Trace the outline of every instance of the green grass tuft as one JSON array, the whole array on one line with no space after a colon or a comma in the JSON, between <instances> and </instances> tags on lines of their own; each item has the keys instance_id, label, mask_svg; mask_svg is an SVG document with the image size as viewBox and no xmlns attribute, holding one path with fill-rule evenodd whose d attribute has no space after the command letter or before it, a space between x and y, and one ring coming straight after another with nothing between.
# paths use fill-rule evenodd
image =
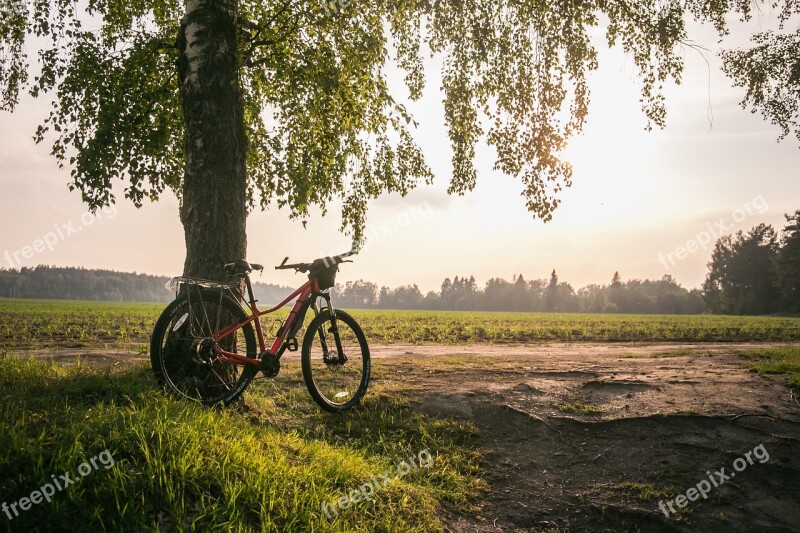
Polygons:
<instances>
[{"instance_id":1,"label":"green grass tuft","mask_svg":"<svg viewBox=\"0 0 800 533\"><path fill-rule=\"evenodd\" d=\"M791 386L800 388L800 346L791 346L789 347L784 347L735 352L740 356L748 360L747 364L749 370L763 374L782 374L787 376L788 382Z\"/></svg>"},{"instance_id":2,"label":"green grass tuft","mask_svg":"<svg viewBox=\"0 0 800 533\"><path fill-rule=\"evenodd\" d=\"M611 491L618 492L626 496L635 498L644 502L649 502L664 499L669 499L673 496L669 489L659 489L654 485L649 483L633 482L621 482L608 487Z\"/></svg>"},{"instance_id":3,"label":"green grass tuft","mask_svg":"<svg viewBox=\"0 0 800 533\"><path fill-rule=\"evenodd\" d=\"M602 414L602 409L595 405L578 402L562 404L559 408L562 412L583 415L589 415Z\"/></svg>"}]
</instances>

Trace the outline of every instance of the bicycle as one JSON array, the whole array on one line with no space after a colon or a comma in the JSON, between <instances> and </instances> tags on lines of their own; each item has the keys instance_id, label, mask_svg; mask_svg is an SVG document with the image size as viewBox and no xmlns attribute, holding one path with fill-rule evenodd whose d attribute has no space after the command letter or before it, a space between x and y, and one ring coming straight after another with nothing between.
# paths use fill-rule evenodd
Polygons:
<instances>
[{"instance_id":1,"label":"bicycle","mask_svg":"<svg viewBox=\"0 0 800 533\"><path fill-rule=\"evenodd\" d=\"M297 336L310 307L315 315L304 334L301 355L303 379L312 397L322 409L333 412L346 410L359 403L368 386L370 371L369 349L363 331L352 316L332 306L330 293L340 264L356 252L352 251L341 255L317 259L310 263L287 264L288 256L275 270L289 269L308 274L308 281L274 307L264 310L258 308L249 275L254 269L263 272L263 266L240 260L223 265L229 281L221 282L189 277L172 278L166 287L176 292L176 299L168 305L156 322L151 341L151 365L158 381L179 397L197 401L205 405L229 404L239 398L260 371L267 378L276 377L280 370L280 361L285 352L298 350ZM260 317L276 312L292 300L296 300L287 317L281 324L268 350ZM242 279L247 292L247 312L243 306Z\"/></svg>"}]
</instances>

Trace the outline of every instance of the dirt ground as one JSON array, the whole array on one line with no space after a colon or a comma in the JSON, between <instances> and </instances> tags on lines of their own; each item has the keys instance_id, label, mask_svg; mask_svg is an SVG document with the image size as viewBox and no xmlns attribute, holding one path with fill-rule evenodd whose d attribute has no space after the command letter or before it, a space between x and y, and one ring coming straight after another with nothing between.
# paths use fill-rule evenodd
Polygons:
<instances>
[{"instance_id":1,"label":"dirt ground","mask_svg":"<svg viewBox=\"0 0 800 533\"><path fill-rule=\"evenodd\" d=\"M432 416L472 422L477 428L476 444L482 454L487 490L475 498L473 514L446 509L441 516L449 532L573 531L800 531L800 402L781 376L764 377L747 371L733 351L769 346L740 344L635 345L617 344L545 344L532 346L372 346L375 367L383 367L380 380L390 389L409 392L414 408ZM30 354L67 363L79 354L89 365L108 366L147 359L147 355L103 350L65 350ZM681 493L697 501L674 500ZM689 488L704 490L706 498Z\"/></svg>"},{"instance_id":2,"label":"dirt ground","mask_svg":"<svg viewBox=\"0 0 800 533\"><path fill-rule=\"evenodd\" d=\"M800 403L781 377L767 378L746 371L732 351L766 345L671 345L555 344L530 347L390 347L378 350L378 356L406 362L397 366L398 382L413 383L417 408L430 415L472 421L477 427L489 491L478 500L475 514L447 512L444 520L450 531L533 531L546 530L591 531L800 531ZM695 499L672 513L666 503L711 476L718 482L718 470L724 467L721 485L706 490L707 500L693 491ZM420 356L447 360L446 368L429 368L416 362ZM739 463L735 461L749 452L753 465ZM669 517L658 508L662 500ZM484 356L483 363L468 356Z\"/></svg>"}]
</instances>

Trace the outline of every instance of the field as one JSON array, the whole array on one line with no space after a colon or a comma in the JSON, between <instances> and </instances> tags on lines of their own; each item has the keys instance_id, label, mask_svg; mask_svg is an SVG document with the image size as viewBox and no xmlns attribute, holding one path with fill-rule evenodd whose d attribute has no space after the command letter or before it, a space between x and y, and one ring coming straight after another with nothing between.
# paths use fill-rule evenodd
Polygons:
<instances>
[{"instance_id":1,"label":"field","mask_svg":"<svg viewBox=\"0 0 800 533\"><path fill-rule=\"evenodd\" d=\"M370 340L382 344L403 343L426 344L503 343L531 343L547 341L589 342L781 342L800 341L800 318L710 316L508 313L459 311L455 312L355 310L354 314ZM0 299L0 345L9 348L59 346L67 348L95 347L99 346L124 347L138 346L146 351L153 324L164 307L160 304L124 304L101 302ZM268 331L273 327L270 318L263 320Z\"/></svg>"},{"instance_id":2,"label":"field","mask_svg":"<svg viewBox=\"0 0 800 533\"><path fill-rule=\"evenodd\" d=\"M372 337L382 343L403 342L449 344L476 343L522 343L552 341L583 342L656 342L758 341L800 341L800 318L706 316L578 314L516 313L492 312L365 311L355 313Z\"/></svg>"},{"instance_id":3,"label":"field","mask_svg":"<svg viewBox=\"0 0 800 533\"><path fill-rule=\"evenodd\" d=\"M254 381L242 403L225 410L210 410L172 399L161 391L149 372L147 338L162 305L0 300L0 503L16 504L45 484L107 450L114 464L92 469L80 482L27 509L0 515L0 530L64 530L77 520L89 530L359 531L677 531L753 529L792 531L800 521L800 402L800 318L784 318L355 311L371 343L374 376L362 406L340 417L321 413L305 389L296 354L289 354L277 378ZM666 513L660 509L708 476L704 473L730 467L749 452L751 461L737 478L711 490L709 496ZM410 466L427 453L431 461ZM362 498L368 483L378 489Z\"/></svg>"}]
</instances>

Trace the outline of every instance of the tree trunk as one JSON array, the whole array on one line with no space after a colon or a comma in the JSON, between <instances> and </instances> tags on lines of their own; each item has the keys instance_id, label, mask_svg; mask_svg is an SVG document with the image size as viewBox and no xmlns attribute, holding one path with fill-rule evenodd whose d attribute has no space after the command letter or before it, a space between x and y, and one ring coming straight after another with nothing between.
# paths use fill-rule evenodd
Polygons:
<instances>
[{"instance_id":1,"label":"tree trunk","mask_svg":"<svg viewBox=\"0 0 800 533\"><path fill-rule=\"evenodd\" d=\"M185 124L185 166L182 201L180 215L185 234L186 253L183 275L221 281L226 281L223 264L246 257L246 157L247 145L237 49L236 17L238 10L238 0L186 0L186 13L181 23L177 44L179 49L177 70ZM216 361L212 367L191 364L183 365L185 382L203 384L196 391L202 395L221 387L230 388L239 375L237 366ZM176 349L191 361L196 346L186 341ZM236 335L226 339L226 350L235 351ZM231 324L233 318L223 313L222 319Z\"/></svg>"},{"instance_id":2,"label":"tree trunk","mask_svg":"<svg viewBox=\"0 0 800 533\"><path fill-rule=\"evenodd\" d=\"M184 275L224 281L223 264L246 256L246 154L247 146L237 50L236 18L239 4L238 0L186 0L186 15L181 22L178 40L179 54L177 69L186 128L185 149L186 156L182 203L180 214L185 233L186 251Z\"/></svg>"}]
</instances>

